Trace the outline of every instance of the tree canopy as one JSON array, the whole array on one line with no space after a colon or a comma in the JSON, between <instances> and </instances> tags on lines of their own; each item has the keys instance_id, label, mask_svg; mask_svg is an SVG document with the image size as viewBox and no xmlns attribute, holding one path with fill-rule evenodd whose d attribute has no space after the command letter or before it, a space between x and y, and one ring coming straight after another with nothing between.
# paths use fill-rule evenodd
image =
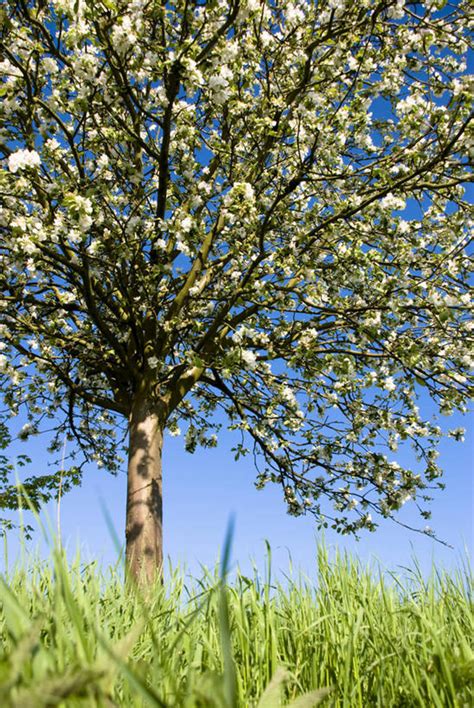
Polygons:
<instances>
[{"instance_id":1,"label":"tree canopy","mask_svg":"<svg viewBox=\"0 0 474 708\"><path fill-rule=\"evenodd\" d=\"M465 70L469 31L467 3L321 0L211 0L207 2L142 0L7 0L2 11L0 174L1 382L7 417L22 411L28 421L21 434L26 438L46 426L55 430L54 448L66 434L75 440L79 463L93 460L113 472L122 464L118 452L138 395L158 414L158 425L176 434L182 425L187 449L216 445L224 412L231 429L243 432L235 454L254 453L258 486L279 483L290 514L308 512L342 532L376 528L377 515L390 516L411 498L428 517L422 499L442 475L436 461L441 428L416 406L421 386L444 413L465 409L472 386L472 321L469 317L469 206L464 192L473 175L469 163L472 81ZM410 440L423 467L405 470L396 460L397 445Z\"/></svg>"}]
</instances>

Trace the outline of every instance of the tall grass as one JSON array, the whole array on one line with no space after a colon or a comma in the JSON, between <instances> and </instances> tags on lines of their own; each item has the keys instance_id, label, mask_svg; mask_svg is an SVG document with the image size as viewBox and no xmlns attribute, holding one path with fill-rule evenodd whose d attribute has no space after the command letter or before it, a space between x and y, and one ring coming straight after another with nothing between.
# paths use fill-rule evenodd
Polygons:
<instances>
[{"instance_id":1,"label":"tall grass","mask_svg":"<svg viewBox=\"0 0 474 708\"><path fill-rule=\"evenodd\" d=\"M145 598L131 587L125 589L119 572L111 569L104 571L95 563L83 564L79 557L68 564L62 550L56 546L49 562L33 561L16 567L0 581L0 628L2 648L0 663L0 705L21 708L49 706L123 706L244 707L275 708L279 705L312 706L322 701L323 705L355 708L404 706L439 707L474 705L474 656L473 652L472 575L467 565L453 574L434 571L426 580L416 567L401 580L361 566L355 558L338 555L330 560L323 544L318 548L318 569L316 585L303 578L277 583L236 573L232 582L225 583L218 569L203 571L202 578L189 580L178 570L169 569L165 584L157 583Z\"/></svg>"}]
</instances>

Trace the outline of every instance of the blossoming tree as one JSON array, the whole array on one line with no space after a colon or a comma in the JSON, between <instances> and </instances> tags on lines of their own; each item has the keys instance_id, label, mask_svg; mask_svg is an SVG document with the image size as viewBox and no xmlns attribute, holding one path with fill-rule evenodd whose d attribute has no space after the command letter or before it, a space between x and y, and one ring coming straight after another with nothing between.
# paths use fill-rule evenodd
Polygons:
<instances>
[{"instance_id":1,"label":"blossoming tree","mask_svg":"<svg viewBox=\"0 0 474 708\"><path fill-rule=\"evenodd\" d=\"M375 528L377 514L390 518L408 498L420 503L441 474L435 460L440 427L424 419L415 402L422 385L443 412L464 408L470 390L469 319L466 183L472 179L467 160L471 92L465 66L467 23L465 2L381 0L238 0L205 2L144 0L7 0L1 13L1 214L0 218L2 391L10 415L22 410L28 421L21 436L55 428L54 448L66 435L75 440L82 461L94 460L114 472L120 463L118 432L128 433L127 561L132 573L150 579L162 561L162 449L164 432L184 424L186 449L215 445L223 411L231 429L243 432L235 454L255 453L258 486L279 483L290 514L313 512L319 522L346 533ZM414 470L401 468L391 451L410 439L423 466Z\"/></svg>"}]
</instances>

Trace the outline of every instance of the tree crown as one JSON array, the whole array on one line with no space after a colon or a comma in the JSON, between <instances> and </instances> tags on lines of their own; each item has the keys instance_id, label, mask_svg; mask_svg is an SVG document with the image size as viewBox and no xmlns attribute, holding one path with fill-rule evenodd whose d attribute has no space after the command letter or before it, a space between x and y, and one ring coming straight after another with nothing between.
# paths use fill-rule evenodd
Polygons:
<instances>
[{"instance_id":1,"label":"tree crown","mask_svg":"<svg viewBox=\"0 0 474 708\"><path fill-rule=\"evenodd\" d=\"M8 0L2 13L2 94L0 251L2 296L0 368L5 402L10 413L23 408L29 417L22 435L38 432L44 420L55 421L54 448L65 433L74 437L82 454L114 471L120 463L114 439L136 396L146 394L172 432L185 420L187 449L217 443L214 412L224 410L232 428L244 432L258 454L258 486L271 480L280 483L291 514L310 510L343 532L375 527L372 510L388 516L440 477L435 448L441 432L437 424L423 419L416 404L419 385L425 387L444 413L465 408L470 386L472 324L469 320L466 183L472 179L467 154L471 99L465 64L468 31L465 4L380 2L234 0L230 2L63 0L38 3ZM385 453L410 439L425 468L419 473L402 467ZM248 451L243 439L236 454ZM320 504L332 500L332 513Z\"/></svg>"}]
</instances>

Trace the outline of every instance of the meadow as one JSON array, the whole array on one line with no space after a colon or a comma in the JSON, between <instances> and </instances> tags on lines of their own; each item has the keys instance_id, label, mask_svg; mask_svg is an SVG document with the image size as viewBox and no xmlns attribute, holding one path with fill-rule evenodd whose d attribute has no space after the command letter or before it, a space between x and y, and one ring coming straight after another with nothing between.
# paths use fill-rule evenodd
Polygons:
<instances>
[{"instance_id":1,"label":"meadow","mask_svg":"<svg viewBox=\"0 0 474 708\"><path fill-rule=\"evenodd\" d=\"M69 562L60 546L53 547L49 560L24 560L4 574L0 582L0 706L38 708L45 706L147 706L197 708L276 707L283 704L301 708L317 705L365 708L369 706L471 707L474 703L474 680L472 574L467 562L452 574L434 569L430 577L424 578L416 564L401 576L362 566L355 557L331 555L322 543L318 549L316 581L287 575L274 582L271 575L271 551L263 578L256 572L251 578L230 567L226 551L221 564L192 580L181 570L167 567L164 580L145 593L124 584L120 567L101 569L97 563L82 563L79 556Z\"/></svg>"}]
</instances>

